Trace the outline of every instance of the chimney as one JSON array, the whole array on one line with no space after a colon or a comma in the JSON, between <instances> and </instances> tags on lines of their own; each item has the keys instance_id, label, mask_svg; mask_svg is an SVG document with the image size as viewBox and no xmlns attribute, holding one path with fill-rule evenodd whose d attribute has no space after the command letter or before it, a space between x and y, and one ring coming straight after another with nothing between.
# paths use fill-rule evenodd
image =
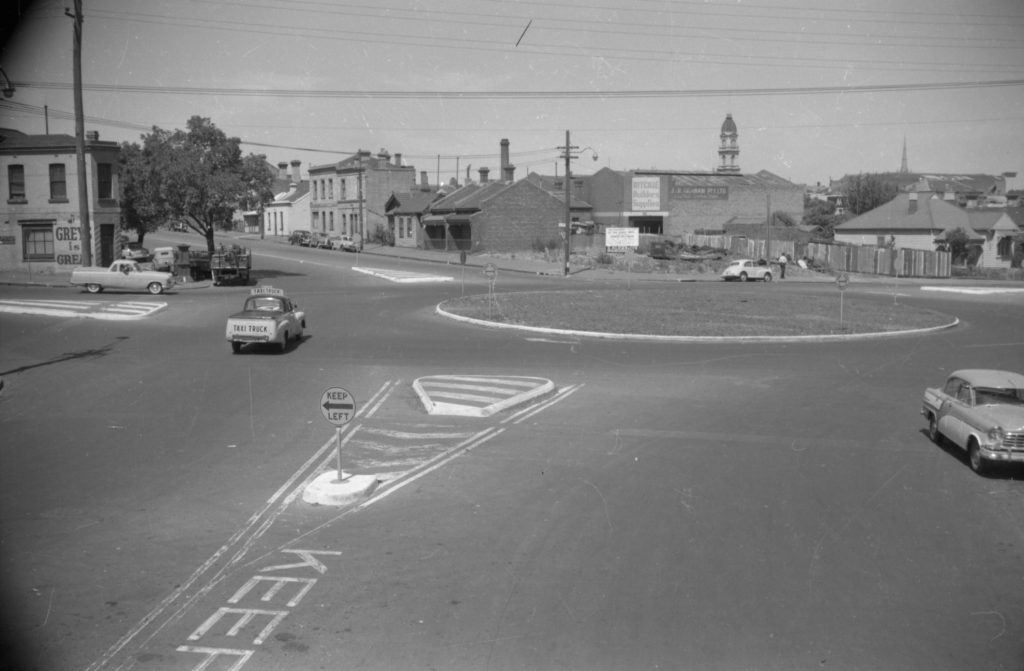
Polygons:
<instances>
[{"instance_id":1,"label":"chimney","mask_svg":"<svg viewBox=\"0 0 1024 671\"><path fill-rule=\"evenodd\" d=\"M502 139L500 142L500 173L502 176L506 173L506 169L509 164L509 139Z\"/></svg>"},{"instance_id":2,"label":"chimney","mask_svg":"<svg viewBox=\"0 0 1024 671\"><path fill-rule=\"evenodd\" d=\"M514 182L514 175L515 165L507 164L504 168L503 181L508 182Z\"/></svg>"},{"instance_id":3,"label":"chimney","mask_svg":"<svg viewBox=\"0 0 1024 671\"><path fill-rule=\"evenodd\" d=\"M425 191L429 191L430 187L427 175L427 171L424 170L420 172L420 186L421 190Z\"/></svg>"},{"instance_id":4,"label":"chimney","mask_svg":"<svg viewBox=\"0 0 1024 671\"><path fill-rule=\"evenodd\" d=\"M98 131L92 130L85 133L85 139L89 142L99 142L99 135Z\"/></svg>"},{"instance_id":5,"label":"chimney","mask_svg":"<svg viewBox=\"0 0 1024 671\"><path fill-rule=\"evenodd\" d=\"M301 160L291 160L292 175L291 180L296 184L301 184L301 174L300 170Z\"/></svg>"},{"instance_id":6,"label":"chimney","mask_svg":"<svg viewBox=\"0 0 1024 671\"><path fill-rule=\"evenodd\" d=\"M390 163L391 156L390 155L385 148L381 148L378 153L377 156L381 164L386 164Z\"/></svg>"},{"instance_id":7,"label":"chimney","mask_svg":"<svg viewBox=\"0 0 1024 671\"><path fill-rule=\"evenodd\" d=\"M918 192L910 192L909 195L908 210L908 214L912 214L916 213L918 205Z\"/></svg>"},{"instance_id":8,"label":"chimney","mask_svg":"<svg viewBox=\"0 0 1024 671\"><path fill-rule=\"evenodd\" d=\"M479 175L479 180L482 185L488 183L489 168L485 167L481 167L478 171Z\"/></svg>"},{"instance_id":9,"label":"chimney","mask_svg":"<svg viewBox=\"0 0 1024 671\"><path fill-rule=\"evenodd\" d=\"M394 164L397 168L402 166L402 154L396 152L394 155Z\"/></svg>"},{"instance_id":10,"label":"chimney","mask_svg":"<svg viewBox=\"0 0 1024 671\"><path fill-rule=\"evenodd\" d=\"M282 161L277 163L278 171L278 179L287 179L288 175L287 170L288 170L288 166L287 162Z\"/></svg>"}]
</instances>

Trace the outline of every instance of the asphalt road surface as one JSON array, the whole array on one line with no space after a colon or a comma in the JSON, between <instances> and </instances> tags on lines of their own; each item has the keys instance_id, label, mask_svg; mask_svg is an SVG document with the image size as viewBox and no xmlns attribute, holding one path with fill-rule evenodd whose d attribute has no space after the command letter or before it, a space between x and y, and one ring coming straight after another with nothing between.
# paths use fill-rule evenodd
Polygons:
<instances>
[{"instance_id":1,"label":"asphalt road surface","mask_svg":"<svg viewBox=\"0 0 1024 671\"><path fill-rule=\"evenodd\" d=\"M121 321L0 313L0 505L4 652L18 670L588 669L1020 669L1024 665L1023 486L1017 468L978 478L956 451L931 444L919 413L921 392L959 367L1024 368L1024 322L1020 297L930 294L905 284L897 296L884 286L850 287L846 300L897 300L959 316L960 327L927 336L821 344L683 344L600 341L477 328L443 320L432 309L444 298L488 291L480 271L252 242L260 282L284 288L308 313L308 336L284 354L258 350L232 356L223 323L244 301L244 287L210 287L154 297L0 286L0 299L83 301L157 300L168 305L145 318ZM441 375L549 378L556 390L535 402L487 417L427 415L413 381ZM344 387L355 396L360 415L341 428L343 469L383 479L375 492L346 509L302 502L302 482L334 464L335 427L324 419L318 402L329 387ZM567 280L500 274L495 290L563 288ZM835 287L774 283L771 291L835 292Z\"/></svg>"}]
</instances>

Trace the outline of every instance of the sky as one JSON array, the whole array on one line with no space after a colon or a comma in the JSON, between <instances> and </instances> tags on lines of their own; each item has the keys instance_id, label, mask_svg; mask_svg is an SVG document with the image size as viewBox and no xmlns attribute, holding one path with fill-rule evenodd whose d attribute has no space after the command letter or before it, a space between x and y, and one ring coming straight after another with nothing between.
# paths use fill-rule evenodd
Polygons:
<instances>
[{"instance_id":1,"label":"sky","mask_svg":"<svg viewBox=\"0 0 1024 671\"><path fill-rule=\"evenodd\" d=\"M590 174L603 167L622 170L712 171L718 164L722 121L731 113L738 128L739 167L745 174L766 170L799 184L824 184L848 174L898 171L905 144L909 170L927 173L1019 173L1009 186L1024 189L1024 2L1014 0L350 0L83 0L82 60L85 126L105 140L136 141L151 128L182 129L193 114L209 118L218 128L243 141L243 152L264 154L272 164L300 159L304 178L309 166L335 163L360 149L396 153L435 183L478 178L482 166L499 175L500 140L508 139L515 176L564 174L561 146L570 132L573 174ZM64 14L72 0L7 1L0 66L15 88L12 98L0 98L0 126L28 133L73 133L73 20Z\"/></svg>"}]
</instances>

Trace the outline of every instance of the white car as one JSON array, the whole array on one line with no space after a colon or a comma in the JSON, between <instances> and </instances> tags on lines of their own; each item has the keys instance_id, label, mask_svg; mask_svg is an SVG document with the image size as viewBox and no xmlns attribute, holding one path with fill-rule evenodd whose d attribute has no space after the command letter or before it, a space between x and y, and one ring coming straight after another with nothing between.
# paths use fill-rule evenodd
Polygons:
<instances>
[{"instance_id":1,"label":"white car","mask_svg":"<svg viewBox=\"0 0 1024 671\"><path fill-rule=\"evenodd\" d=\"M353 252L358 252L360 248L358 241L353 236L347 235L343 235L330 238L331 249Z\"/></svg>"},{"instance_id":2,"label":"white car","mask_svg":"<svg viewBox=\"0 0 1024 671\"><path fill-rule=\"evenodd\" d=\"M963 369L950 374L943 387L925 388L921 413L928 419L928 436L937 443L947 440L962 449L966 450L970 467L979 474L984 472L991 463L1024 463L1024 375L1007 371L984 369Z\"/></svg>"},{"instance_id":3,"label":"white car","mask_svg":"<svg viewBox=\"0 0 1024 671\"><path fill-rule=\"evenodd\" d=\"M129 242L121 249L121 258L138 261L148 261L150 257L149 249L144 248L139 242Z\"/></svg>"},{"instance_id":4,"label":"white car","mask_svg":"<svg viewBox=\"0 0 1024 671\"><path fill-rule=\"evenodd\" d=\"M739 259L730 263L721 274L722 279L728 281L737 280L743 282L750 280L761 280L765 282L771 282L773 278L769 265L759 265L756 261L749 259Z\"/></svg>"}]
</instances>

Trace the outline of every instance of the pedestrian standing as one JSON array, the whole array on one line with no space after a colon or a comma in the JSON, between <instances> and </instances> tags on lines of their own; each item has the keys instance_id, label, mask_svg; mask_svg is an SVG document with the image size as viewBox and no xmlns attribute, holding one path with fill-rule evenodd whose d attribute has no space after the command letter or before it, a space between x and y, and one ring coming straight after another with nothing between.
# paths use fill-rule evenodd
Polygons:
<instances>
[{"instance_id":1,"label":"pedestrian standing","mask_svg":"<svg viewBox=\"0 0 1024 671\"><path fill-rule=\"evenodd\" d=\"M780 279L785 279L786 268L788 261L788 259L785 253L781 253L779 257L778 261L780 265Z\"/></svg>"}]
</instances>

